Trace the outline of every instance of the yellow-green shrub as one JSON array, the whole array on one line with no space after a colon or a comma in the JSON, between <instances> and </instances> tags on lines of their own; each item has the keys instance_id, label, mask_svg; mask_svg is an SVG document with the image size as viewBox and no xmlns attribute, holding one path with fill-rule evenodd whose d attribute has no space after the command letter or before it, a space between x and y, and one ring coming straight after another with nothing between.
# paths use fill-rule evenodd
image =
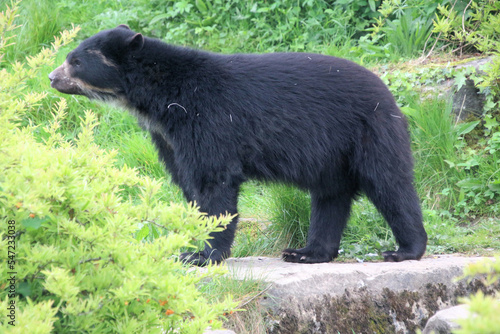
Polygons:
<instances>
[{"instance_id":1,"label":"yellow-green shrub","mask_svg":"<svg viewBox=\"0 0 500 334\"><path fill-rule=\"evenodd\" d=\"M42 50L39 55L27 59L25 63L5 64L0 73L0 284L1 333L67 333L71 332L120 333L200 333L209 326L217 327L223 314L236 305L228 298L222 303L206 300L195 286L205 279L221 273L222 269L212 268L203 273L185 267L176 260L180 248L190 247L193 242L207 239L210 232L222 228L218 225L229 222L227 218L211 219L199 213L195 207L172 203L168 205L157 201L160 181L140 176L135 170L125 167L117 169L114 165L115 152L102 151L93 141L93 130L98 123L95 115L88 111L81 122L81 131L75 140L67 141L58 131L67 103L62 98L53 110L54 118L50 126L40 129L34 124L22 127L15 121L46 98L44 92L28 92L24 81L33 77L42 66L52 65L57 49L71 40L79 29L73 29L55 40L52 48ZM0 59L7 44L4 33L12 27L13 9L0 14ZM159 226L165 234L149 242L142 241L138 230L147 225ZM133 198L124 195L123 188L137 188L141 196ZM44 142L38 142L34 136L34 130L47 132ZM8 317L10 310L13 304L15 317Z\"/></svg>"},{"instance_id":2,"label":"yellow-green shrub","mask_svg":"<svg viewBox=\"0 0 500 334\"><path fill-rule=\"evenodd\" d=\"M500 333L499 314L500 316L500 295L497 291L497 296L489 296L479 291L479 292L463 300L468 306L470 315L467 319L458 320L461 328L453 333L460 334L476 333L479 334L487 334ZM485 282L487 286L497 285L500 284L500 257L496 257L496 261L485 260L468 266L464 271L464 276L472 278L476 277L480 275L484 277Z\"/></svg>"}]
</instances>

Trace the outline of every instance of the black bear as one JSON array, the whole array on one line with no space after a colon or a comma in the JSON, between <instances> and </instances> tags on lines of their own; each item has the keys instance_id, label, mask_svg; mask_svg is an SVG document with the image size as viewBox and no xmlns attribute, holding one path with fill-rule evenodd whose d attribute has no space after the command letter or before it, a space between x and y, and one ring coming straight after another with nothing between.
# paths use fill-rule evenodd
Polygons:
<instances>
[{"instance_id":1,"label":"black bear","mask_svg":"<svg viewBox=\"0 0 500 334\"><path fill-rule=\"evenodd\" d=\"M237 201L240 185L249 178L293 184L310 192L312 211L307 245L300 249L285 249L282 256L286 262L309 263L329 262L337 256L342 232L348 219L353 199L363 191L388 222L399 246L398 251L383 252L385 261L399 261L422 258L426 248L427 236L423 226L419 200L413 185L413 163L406 121L389 90L377 76L353 62L329 56L302 53L240 54L229 55L217 54L170 45L134 32L124 24L114 29L102 31L84 41L66 57L66 61L49 75L52 87L63 93L84 95L88 98L117 103L134 114L143 128L149 130L154 143L174 182L181 187L187 201L195 201L202 211L210 215L237 214ZM237 223L236 217L224 231L212 234L213 238L203 251L182 254L182 260L197 265L203 265L209 261L217 263L229 257Z\"/></svg>"}]
</instances>

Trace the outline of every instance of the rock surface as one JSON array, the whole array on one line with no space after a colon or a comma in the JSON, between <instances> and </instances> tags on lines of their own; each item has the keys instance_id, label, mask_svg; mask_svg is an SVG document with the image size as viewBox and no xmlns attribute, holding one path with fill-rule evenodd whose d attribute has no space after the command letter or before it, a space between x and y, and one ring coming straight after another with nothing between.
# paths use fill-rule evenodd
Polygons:
<instances>
[{"instance_id":1,"label":"rock surface","mask_svg":"<svg viewBox=\"0 0 500 334\"><path fill-rule=\"evenodd\" d=\"M209 330L211 329L204 331L204 334L237 334L234 331L225 329L221 330Z\"/></svg>"},{"instance_id":2,"label":"rock surface","mask_svg":"<svg viewBox=\"0 0 500 334\"><path fill-rule=\"evenodd\" d=\"M473 80L467 79L464 85L457 91L453 94L452 111L456 118L461 121L464 121L472 115L476 117L481 117L483 113L484 109L485 100L486 100L484 95L479 93L479 90L475 86Z\"/></svg>"},{"instance_id":3,"label":"rock surface","mask_svg":"<svg viewBox=\"0 0 500 334\"><path fill-rule=\"evenodd\" d=\"M464 85L457 91L453 85L455 80L450 80L441 86L450 91L444 95L453 95L452 111L456 118L461 121L465 120L472 115L479 117L484 113L485 96L479 92L472 79L467 79ZM474 68L477 73L481 73L486 65L492 62L493 58L491 57L485 57L487 58L477 59L454 67L455 69L466 68Z\"/></svg>"},{"instance_id":4,"label":"rock surface","mask_svg":"<svg viewBox=\"0 0 500 334\"><path fill-rule=\"evenodd\" d=\"M425 327L422 334L451 334L453 329L457 329L460 327L457 323L457 320L467 318L469 314L468 308L464 305L460 305L452 307L437 312L435 315L430 318Z\"/></svg>"},{"instance_id":5,"label":"rock surface","mask_svg":"<svg viewBox=\"0 0 500 334\"><path fill-rule=\"evenodd\" d=\"M423 329L427 322L437 311L457 304L457 298L467 295L480 289L488 293L480 281L454 281L461 274L465 265L483 259L447 255L443 256L425 258L420 261L407 261L399 263L372 262L368 263L343 263L335 262L319 264L299 264L287 263L275 258L256 257L227 259L228 267L236 278L261 280L270 284L267 295L261 302L268 308L273 326L270 333L412 333L419 329Z\"/></svg>"}]
</instances>

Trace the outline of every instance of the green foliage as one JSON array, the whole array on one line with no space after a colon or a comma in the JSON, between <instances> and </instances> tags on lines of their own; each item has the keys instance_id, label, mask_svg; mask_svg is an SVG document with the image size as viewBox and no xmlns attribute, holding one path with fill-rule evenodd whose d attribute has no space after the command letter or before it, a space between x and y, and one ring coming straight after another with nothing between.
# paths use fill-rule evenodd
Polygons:
<instances>
[{"instance_id":1,"label":"green foliage","mask_svg":"<svg viewBox=\"0 0 500 334\"><path fill-rule=\"evenodd\" d=\"M409 120L414 146L416 183L420 194L426 196L423 201L429 201L430 207L441 209L440 214L449 217L459 217L463 219L473 219L485 214L497 214L500 209L499 201L500 195L498 184L500 183L498 173L500 169L500 159L498 139L500 128L496 116L485 114L483 124L478 120L461 123L456 122L451 112L451 106L432 98L426 102L420 102L420 92L424 86L454 77L457 86L463 85L467 77L477 78L474 69L423 68L413 72L389 71L383 74L382 78L392 91ZM496 110L493 103L492 111Z\"/></svg>"},{"instance_id":2,"label":"green foliage","mask_svg":"<svg viewBox=\"0 0 500 334\"><path fill-rule=\"evenodd\" d=\"M19 27L14 24L14 21L17 15L18 7L18 2L16 3L12 3L12 6L6 6L5 11L0 12L0 21L5 25L1 28L0 41L0 51L5 49L13 44L11 41L14 36L9 33ZM0 53L0 63L2 62L5 55L4 53Z\"/></svg>"},{"instance_id":3,"label":"green foliage","mask_svg":"<svg viewBox=\"0 0 500 334\"><path fill-rule=\"evenodd\" d=\"M18 19L19 25L15 32L16 36L16 43L8 49L4 49L5 57L11 62L22 59L29 55L40 51L41 47L50 40L55 34L59 32L61 21L58 9L55 2L44 2L42 6L35 0L24 0L21 8L19 5L20 1L12 3L17 10ZM23 20L22 25L19 21L19 18L29 18L29 20ZM8 33L6 36L14 37ZM0 10L3 10L2 6L0 4Z\"/></svg>"},{"instance_id":4,"label":"green foliage","mask_svg":"<svg viewBox=\"0 0 500 334\"><path fill-rule=\"evenodd\" d=\"M402 16L393 20L387 20L386 25L380 29L385 35L385 41L390 44L390 49L392 54L397 54L403 57L409 57L417 55L423 49L432 29L432 20L426 16L422 16L417 10L410 9L405 11Z\"/></svg>"},{"instance_id":5,"label":"green foliage","mask_svg":"<svg viewBox=\"0 0 500 334\"><path fill-rule=\"evenodd\" d=\"M295 51L314 50L317 45L344 44L353 33L348 21L354 16L353 12L344 12L341 7L329 5L326 1L317 1L303 0L297 1L283 0L272 2L248 1L233 0L229 1L213 0L150 1L137 0L128 2L127 9L119 8L109 8L95 18L99 21L106 22L107 28L115 26L118 22L125 23L150 35L161 38L173 43L208 48L215 51L251 51L290 50ZM141 17L131 14L131 9L134 13L141 12Z\"/></svg>"},{"instance_id":6,"label":"green foliage","mask_svg":"<svg viewBox=\"0 0 500 334\"><path fill-rule=\"evenodd\" d=\"M491 334L499 332L498 321L498 316L500 313L500 295L488 296L481 291L463 300L468 307L470 315L467 319L457 320L461 328L452 332L459 334L473 333L482 334ZM487 286L491 286L500 282L500 257L496 257L496 261L486 260L469 265L464 271L464 277L475 278L482 277L484 282Z\"/></svg>"},{"instance_id":7,"label":"green foliage","mask_svg":"<svg viewBox=\"0 0 500 334\"><path fill-rule=\"evenodd\" d=\"M498 13L500 10L500 2L495 0L475 0L469 2L461 12L457 11L454 7L438 6L439 15L435 18L433 32L438 35L437 40L441 39L455 46L454 51L474 50L495 55L493 61L485 71L475 79L475 82L482 91L490 92L497 100L500 93L500 17ZM490 106L493 102L493 99L489 99Z\"/></svg>"},{"instance_id":8,"label":"green foliage","mask_svg":"<svg viewBox=\"0 0 500 334\"><path fill-rule=\"evenodd\" d=\"M465 175L455 184L459 187L459 194L456 202L454 206L454 214L464 217L481 213L487 212L491 214L497 214L500 209L498 202L500 195L500 177L498 173L500 170L500 124L497 119L489 115L485 115L485 129L483 132L483 137L478 138L478 144L471 148L463 137L468 133L465 131L460 135L461 140L456 142L455 147L457 151L457 155L455 159L445 161L451 169L463 171ZM478 125L479 121L469 123L469 128L462 127L464 130L469 130ZM452 190L444 188L443 192L449 192Z\"/></svg>"},{"instance_id":9,"label":"green foliage","mask_svg":"<svg viewBox=\"0 0 500 334\"><path fill-rule=\"evenodd\" d=\"M342 6L343 10L347 13L351 13L350 23L355 29L358 34L364 31L367 26L375 19L379 16L377 9L383 1L379 0L337 0L332 3L336 6Z\"/></svg>"},{"instance_id":10,"label":"green foliage","mask_svg":"<svg viewBox=\"0 0 500 334\"><path fill-rule=\"evenodd\" d=\"M365 35L360 37L356 46L353 46L350 51L360 59L360 64L366 64L365 58L373 61L375 59L390 59L391 55L390 50L390 44L388 43L382 44L383 39L383 35L379 34L374 35Z\"/></svg>"},{"instance_id":11,"label":"green foliage","mask_svg":"<svg viewBox=\"0 0 500 334\"><path fill-rule=\"evenodd\" d=\"M61 130L67 107L66 100L61 99L52 110L52 121L43 127L32 123L24 125L20 120L42 104L48 94L28 90L27 79L35 77L44 66L52 66L56 51L76 36L77 28L56 38L52 48L45 48L37 55L26 59L25 63L8 64L0 73L2 88L0 92L0 250L3 254L0 265L1 282L7 283L12 271L16 271L13 297L7 288L0 291L0 305L5 311L14 301L16 308L16 327L3 322L0 328L3 333L59 333L82 332L105 333L201 333L209 326L220 327L222 316L236 306L227 296L208 301L197 287L205 280L225 272L220 268L211 268L205 273L190 270L176 260L180 248L193 247L194 242L207 240L210 232L229 222L230 217L207 218L193 206L159 201L160 181L138 175L137 171L126 166L115 168L115 151L107 152L94 143L94 132L98 124L96 115L88 110L81 119L81 126L75 138L67 140ZM16 10L0 15L0 37L3 42ZM144 226L157 232L155 239L143 232ZM137 197L128 196L124 191L127 187L136 189ZM36 131L45 133L37 140L34 135Z\"/></svg>"},{"instance_id":12,"label":"green foliage","mask_svg":"<svg viewBox=\"0 0 500 334\"><path fill-rule=\"evenodd\" d=\"M422 0L388 0L382 2L377 11L377 15L373 16L369 26L366 31L372 33L360 37L358 45L352 48L353 52L361 57L362 61L367 58L399 60L400 57L406 58L414 56L426 46L432 30L432 20L437 8L442 5L449 3L451 0L434 0L430 1Z\"/></svg>"},{"instance_id":13,"label":"green foliage","mask_svg":"<svg viewBox=\"0 0 500 334\"><path fill-rule=\"evenodd\" d=\"M384 219L369 200L364 196L354 202L350 219L344 231L339 251L341 259L357 259L358 261L382 259L381 253L388 250L396 249L396 243L391 230Z\"/></svg>"},{"instance_id":14,"label":"green foliage","mask_svg":"<svg viewBox=\"0 0 500 334\"><path fill-rule=\"evenodd\" d=\"M471 46L482 52L490 52L495 49L498 52L500 44L500 18L497 13L500 9L500 2L493 0L474 0L469 2L462 12L457 11L455 7L439 6L438 9L439 13L436 18L433 31L439 34L443 40L453 43L461 48Z\"/></svg>"},{"instance_id":15,"label":"green foliage","mask_svg":"<svg viewBox=\"0 0 500 334\"><path fill-rule=\"evenodd\" d=\"M273 184L268 186L269 191L271 214L271 219L272 223L269 228L271 238L277 241L281 248L300 248L305 247L307 239L307 234L310 218L310 195L302 190L286 185Z\"/></svg>"}]
</instances>

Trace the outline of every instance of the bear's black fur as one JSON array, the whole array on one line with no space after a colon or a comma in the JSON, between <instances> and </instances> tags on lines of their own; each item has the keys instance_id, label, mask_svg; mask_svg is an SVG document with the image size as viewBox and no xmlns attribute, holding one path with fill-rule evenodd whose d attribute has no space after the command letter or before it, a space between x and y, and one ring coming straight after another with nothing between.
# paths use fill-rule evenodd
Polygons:
<instances>
[{"instance_id":1,"label":"bear's black fur","mask_svg":"<svg viewBox=\"0 0 500 334\"><path fill-rule=\"evenodd\" d=\"M169 45L157 40L144 37L122 25L114 29L103 31L84 41L68 55L65 63L50 74L51 86L64 93L85 95L89 98L118 103L137 116L141 125L150 132L162 160L172 175L173 181L181 187L188 201L195 201L203 212L213 215L237 214L237 201L240 185L249 178L294 184L311 192L312 212L307 246L301 249L288 249L283 252L283 260L290 262L309 263L328 262L337 256L342 232L348 219L353 198L360 192L364 192L386 219L399 245L399 250L383 253L386 262L421 258L426 248L427 236L423 226L419 200L413 186L413 164L406 122L388 89L376 75L350 61L318 54L290 53L220 55ZM207 261L219 262L229 256L237 222L236 217L223 232L212 234L211 246L200 252L183 254L183 260L201 266Z\"/></svg>"}]
</instances>

